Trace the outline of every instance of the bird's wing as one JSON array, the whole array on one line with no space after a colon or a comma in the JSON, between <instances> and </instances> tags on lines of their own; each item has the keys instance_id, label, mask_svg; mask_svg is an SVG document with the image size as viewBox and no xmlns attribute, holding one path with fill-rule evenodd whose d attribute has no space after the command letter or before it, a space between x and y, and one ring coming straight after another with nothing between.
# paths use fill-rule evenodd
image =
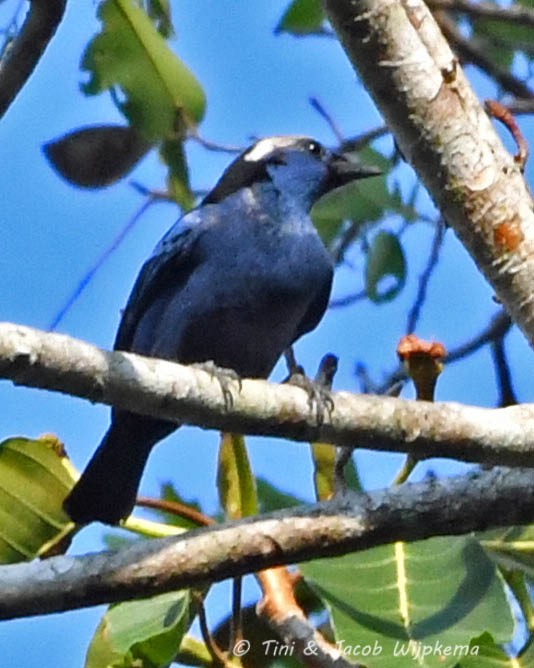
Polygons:
<instances>
[{"instance_id":1,"label":"bird's wing","mask_svg":"<svg viewBox=\"0 0 534 668\"><path fill-rule=\"evenodd\" d=\"M121 319L114 346L115 350L131 350L136 330L147 309L154 306L158 301L164 301L169 291L176 292L189 276L196 262L192 252L200 233L200 219L198 211L194 210L182 218L168 231L155 248L154 253L143 266L134 285ZM136 350L136 352L148 353L148 350Z\"/></svg>"},{"instance_id":2,"label":"bird's wing","mask_svg":"<svg viewBox=\"0 0 534 668\"><path fill-rule=\"evenodd\" d=\"M327 308L330 297L333 277L333 271L328 279L325 280L321 288L312 301L300 322L295 336L292 343L305 334L316 328L323 316Z\"/></svg>"}]
</instances>

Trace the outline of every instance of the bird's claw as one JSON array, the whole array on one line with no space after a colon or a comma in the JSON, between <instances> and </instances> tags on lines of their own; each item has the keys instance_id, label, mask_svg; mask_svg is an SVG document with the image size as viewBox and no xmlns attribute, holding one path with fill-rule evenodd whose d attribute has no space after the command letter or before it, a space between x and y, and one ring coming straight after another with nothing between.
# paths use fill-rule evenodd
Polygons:
<instances>
[{"instance_id":1,"label":"bird's claw","mask_svg":"<svg viewBox=\"0 0 534 668\"><path fill-rule=\"evenodd\" d=\"M306 391L308 398L308 403L310 411L315 411L317 426L321 426L324 422L326 414L330 418L335 406L330 390L319 383L311 379L304 374L302 367L299 367L296 372L292 373L286 381L289 384L297 386Z\"/></svg>"},{"instance_id":2,"label":"bird's claw","mask_svg":"<svg viewBox=\"0 0 534 668\"><path fill-rule=\"evenodd\" d=\"M211 360L205 362L192 364L193 367L200 369L210 374L211 378L217 380L221 389L226 411L232 408L234 404L234 396L232 392L232 384L237 383L239 393L242 388L242 378L232 369L218 366Z\"/></svg>"}]
</instances>

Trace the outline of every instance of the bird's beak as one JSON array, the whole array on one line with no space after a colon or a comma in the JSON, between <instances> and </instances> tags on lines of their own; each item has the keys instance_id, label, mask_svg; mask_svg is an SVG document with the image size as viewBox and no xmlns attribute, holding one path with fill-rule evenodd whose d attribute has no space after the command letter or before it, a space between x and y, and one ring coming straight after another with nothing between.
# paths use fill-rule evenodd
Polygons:
<instances>
[{"instance_id":1,"label":"bird's beak","mask_svg":"<svg viewBox=\"0 0 534 668\"><path fill-rule=\"evenodd\" d=\"M374 166L365 165L354 160L343 154L334 153L329 162L329 168L330 184L331 188L336 188L344 185L358 179L381 175L383 171Z\"/></svg>"}]
</instances>

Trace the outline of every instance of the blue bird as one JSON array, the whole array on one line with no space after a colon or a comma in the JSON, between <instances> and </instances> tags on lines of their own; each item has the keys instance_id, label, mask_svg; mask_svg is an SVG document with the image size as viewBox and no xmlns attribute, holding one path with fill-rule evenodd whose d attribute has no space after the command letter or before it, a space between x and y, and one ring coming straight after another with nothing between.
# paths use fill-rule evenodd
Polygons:
<instances>
[{"instance_id":1,"label":"blue bird","mask_svg":"<svg viewBox=\"0 0 534 668\"><path fill-rule=\"evenodd\" d=\"M333 263L308 214L313 204L324 194L351 181L380 173L374 168L366 167L326 148L313 139L297 136L275 136L259 140L233 161L199 207L185 215L165 235L141 270L123 314L114 348L187 364L209 362L237 373L240 377L267 378L281 355L298 339L318 325L328 305L333 275ZM97 520L114 525L130 514L149 453L154 445L180 425L113 408L110 427L83 474L63 504L72 520L82 525Z\"/></svg>"}]
</instances>

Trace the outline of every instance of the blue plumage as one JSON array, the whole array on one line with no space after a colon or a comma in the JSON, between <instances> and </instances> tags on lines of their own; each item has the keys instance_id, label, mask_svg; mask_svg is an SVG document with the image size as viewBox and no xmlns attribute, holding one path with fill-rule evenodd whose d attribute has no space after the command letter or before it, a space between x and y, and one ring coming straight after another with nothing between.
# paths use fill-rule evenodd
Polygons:
<instances>
[{"instance_id":1,"label":"blue plumage","mask_svg":"<svg viewBox=\"0 0 534 668\"><path fill-rule=\"evenodd\" d=\"M123 315L114 348L186 363L211 361L244 377L267 377L283 352L297 339L317 326L328 304L333 274L332 262L309 217L309 209L321 195L352 180L378 173L327 150L309 137L271 137L258 141L232 163L199 207L186 215L168 231L140 272ZM115 524L131 512L142 472L152 446L179 426L175 424L113 409L110 428L79 482L65 501L65 509L74 521L82 524L95 520Z\"/></svg>"}]
</instances>

